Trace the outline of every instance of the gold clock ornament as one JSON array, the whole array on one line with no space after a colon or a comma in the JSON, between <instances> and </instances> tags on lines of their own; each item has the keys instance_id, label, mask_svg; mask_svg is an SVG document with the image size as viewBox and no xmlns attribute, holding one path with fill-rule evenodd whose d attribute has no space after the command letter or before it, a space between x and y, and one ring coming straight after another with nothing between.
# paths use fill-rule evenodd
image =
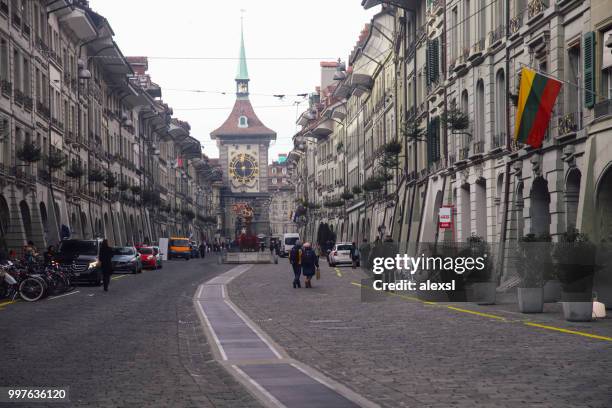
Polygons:
<instances>
[{"instance_id":1,"label":"gold clock ornament","mask_svg":"<svg viewBox=\"0 0 612 408\"><path fill-rule=\"evenodd\" d=\"M234 181L240 184L251 184L259 174L257 159L251 155L246 153L241 153L234 156L230 161L229 170L230 175Z\"/></svg>"}]
</instances>

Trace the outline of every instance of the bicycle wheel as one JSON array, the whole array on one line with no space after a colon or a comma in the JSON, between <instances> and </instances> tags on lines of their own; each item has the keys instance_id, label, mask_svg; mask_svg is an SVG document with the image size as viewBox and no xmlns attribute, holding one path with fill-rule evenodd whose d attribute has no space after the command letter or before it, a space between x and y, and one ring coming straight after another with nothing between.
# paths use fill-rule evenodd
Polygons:
<instances>
[{"instance_id":1,"label":"bicycle wheel","mask_svg":"<svg viewBox=\"0 0 612 408\"><path fill-rule=\"evenodd\" d=\"M19 286L19 292L22 299L29 302L33 302L39 300L44 296L45 292L45 284L41 279L33 277L28 277L21 282Z\"/></svg>"}]
</instances>

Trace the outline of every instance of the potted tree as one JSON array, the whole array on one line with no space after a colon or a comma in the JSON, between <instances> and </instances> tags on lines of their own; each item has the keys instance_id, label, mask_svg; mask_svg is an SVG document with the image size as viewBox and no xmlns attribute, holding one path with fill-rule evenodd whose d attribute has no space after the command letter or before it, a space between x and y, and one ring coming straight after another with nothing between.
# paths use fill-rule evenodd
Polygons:
<instances>
[{"instance_id":1,"label":"potted tree","mask_svg":"<svg viewBox=\"0 0 612 408\"><path fill-rule=\"evenodd\" d=\"M543 284L545 275L549 274L548 270L552 269L552 262L550 236L544 235L536 238L535 234L529 234L520 239L518 244L516 258L516 270L520 277L521 281L517 290L519 310L523 313L539 313L543 312L544 297Z\"/></svg>"},{"instance_id":2,"label":"potted tree","mask_svg":"<svg viewBox=\"0 0 612 408\"><path fill-rule=\"evenodd\" d=\"M591 321L593 308L592 297L593 279L596 267L596 255L597 249L595 245L589 241L588 237L574 229L563 234L560 241L556 243L553 253L556 272L562 287L562 301L564 317L569 321Z\"/></svg>"},{"instance_id":3,"label":"potted tree","mask_svg":"<svg viewBox=\"0 0 612 408\"><path fill-rule=\"evenodd\" d=\"M493 280L493 266L491 260L489 247L482 237L473 234L468 240L464 248L459 251L458 256L466 259L470 258L481 261L484 266L482 269L475 268L470 271L467 271L463 274L466 285L466 292L467 300L482 305L489 305L495 303L497 283Z\"/></svg>"}]
</instances>

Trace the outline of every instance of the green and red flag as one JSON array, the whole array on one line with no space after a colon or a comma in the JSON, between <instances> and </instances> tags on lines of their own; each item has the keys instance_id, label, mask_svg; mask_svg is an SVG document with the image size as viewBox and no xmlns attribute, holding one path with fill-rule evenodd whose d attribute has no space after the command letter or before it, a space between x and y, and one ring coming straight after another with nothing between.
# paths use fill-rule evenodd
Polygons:
<instances>
[{"instance_id":1,"label":"green and red flag","mask_svg":"<svg viewBox=\"0 0 612 408\"><path fill-rule=\"evenodd\" d=\"M516 117L514 140L520 143L527 144L535 148L541 147L551 116L552 110L562 85L560 81L551 78L538 73L530 69L523 67L521 71L521 75Z\"/></svg>"}]
</instances>

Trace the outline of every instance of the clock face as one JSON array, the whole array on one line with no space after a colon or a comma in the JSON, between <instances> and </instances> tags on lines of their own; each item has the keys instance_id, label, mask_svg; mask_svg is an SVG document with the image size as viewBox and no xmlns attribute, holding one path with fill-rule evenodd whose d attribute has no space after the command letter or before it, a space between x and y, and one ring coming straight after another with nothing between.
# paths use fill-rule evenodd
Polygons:
<instances>
[{"instance_id":1,"label":"clock face","mask_svg":"<svg viewBox=\"0 0 612 408\"><path fill-rule=\"evenodd\" d=\"M245 153L240 153L233 157L230 163L229 168L230 174L233 180L241 184L248 184L255 180L258 175L258 169L257 160L252 155Z\"/></svg>"}]
</instances>

